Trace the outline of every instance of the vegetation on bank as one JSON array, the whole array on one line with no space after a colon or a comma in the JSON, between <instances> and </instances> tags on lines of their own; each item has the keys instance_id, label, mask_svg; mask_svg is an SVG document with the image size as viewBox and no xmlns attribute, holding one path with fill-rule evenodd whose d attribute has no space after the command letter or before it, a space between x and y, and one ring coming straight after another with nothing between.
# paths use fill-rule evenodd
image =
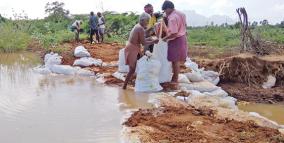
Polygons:
<instances>
[{"instance_id":1,"label":"vegetation on bank","mask_svg":"<svg viewBox=\"0 0 284 143\"><path fill-rule=\"evenodd\" d=\"M81 34L81 38L87 39L89 30L88 25L88 14L82 15L69 15L69 11L64 9L64 3L58 2L46 3L45 11L48 15L47 18L30 20L25 14L14 14L13 20L5 18L0 15L0 52L12 52L21 50L25 50L32 41L36 41L44 48L48 49L57 47L62 43L72 40L74 36L70 29L71 24L76 20L82 20L83 22L82 28L84 32ZM224 49L239 46L240 31L238 23L234 25L230 25L224 24L220 26L213 25L201 27L188 27L188 39L190 46L203 46ZM103 14L106 20L106 41L124 43L128 38L131 28L138 22L138 15L134 13L126 13L104 12ZM259 25L254 22L251 26L253 34L258 35L263 39L284 44L284 22L278 25L269 25L267 20Z\"/></svg>"}]
</instances>

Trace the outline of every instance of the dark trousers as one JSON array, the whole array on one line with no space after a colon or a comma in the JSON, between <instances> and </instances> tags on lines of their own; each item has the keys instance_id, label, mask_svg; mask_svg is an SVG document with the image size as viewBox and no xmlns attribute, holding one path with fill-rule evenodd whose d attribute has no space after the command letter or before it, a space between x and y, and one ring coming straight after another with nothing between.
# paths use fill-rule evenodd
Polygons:
<instances>
[{"instance_id":1,"label":"dark trousers","mask_svg":"<svg viewBox=\"0 0 284 143\"><path fill-rule=\"evenodd\" d=\"M90 41L92 44L93 40L93 36L95 33L96 37L96 40L99 41L99 33L98 29L90 29Z\"/></svg>"}]
</instances>

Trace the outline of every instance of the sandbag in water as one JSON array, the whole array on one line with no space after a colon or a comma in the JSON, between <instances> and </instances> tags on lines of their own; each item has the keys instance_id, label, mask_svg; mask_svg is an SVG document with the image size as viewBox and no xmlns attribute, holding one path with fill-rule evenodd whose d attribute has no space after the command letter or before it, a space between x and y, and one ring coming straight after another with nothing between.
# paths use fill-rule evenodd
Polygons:
<instances>
[{"instance_id":1,"label":"sandbag in water","mask_svg":"<svg viewBox=\"0 0 284 143\"><path fill-rule=\"evenodd\" d=\"M137 75L135 83L135 92L154 92L161 91L163 88L160 86L159 81L159 76L161 65L161 63L157 60L152 57L143 56L137 63Z\"/></svg>"},{"instance_id":2,"label":"sandbag in water","mask_svg":"<svg viewBox=\"0 0 284 143\"><path fill-rule=\"evenodd\" d=\"M129 71L129 67L130 66L126 65L125 56L125 48L124 48L120 50L119 53L119 58L118 67L118 71L122 73L128 73Z\"/></svg>"},{"instance_id":3,"label":"sandbag in water","mask_svg":"<svg viewBox=\"0 0 284 143\"><path fill-rule=\"evenodd\" d=\"M67 65L54 65L50 67L50 70L54 73L58 74L71 75L75 75L77 70L77 69L71 66Z\"/></svg>"}]
</instances>

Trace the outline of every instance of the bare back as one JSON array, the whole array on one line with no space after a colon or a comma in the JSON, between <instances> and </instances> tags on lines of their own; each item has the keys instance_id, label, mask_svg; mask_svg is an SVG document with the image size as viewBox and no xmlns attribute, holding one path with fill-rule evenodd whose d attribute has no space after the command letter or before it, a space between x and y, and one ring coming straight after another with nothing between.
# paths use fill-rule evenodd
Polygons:
<instances>
[{"instance_id":1,"label":"bare back","mask_svg":"<svg viewBox=\"0 0 284 143\"><path fill-rule=\"evenodd\" d=\"M140 46L141 44L144 45L145 43L145 31L143 27L139 24L136 24L133 28L130 34L129 38L129 42L135 45Z\"/></svg>"}]
</instances>

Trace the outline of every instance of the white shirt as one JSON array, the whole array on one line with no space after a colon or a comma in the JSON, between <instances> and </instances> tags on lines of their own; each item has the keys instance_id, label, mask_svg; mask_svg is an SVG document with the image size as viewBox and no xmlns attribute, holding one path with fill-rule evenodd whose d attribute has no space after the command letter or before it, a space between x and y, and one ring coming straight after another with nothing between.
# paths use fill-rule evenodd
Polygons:
<instances>
[{"instance_id":1,"label":"white shirt","mask_svg":"<svg viewBox=\"0 0 284 143\"><path fill-rule=\"evenodd\" d=\"M99 28L105 28L105 25L102 23L104 23L102 19L103 19L103 16L101 16L100 18L99 16L98 23L100 25ZM101 24L102 24L102 25L101 26Z\"/></svg>"},{"instance_id":2,"label":"white shirt","mask_svg":"<svg viewBox=\"0 0 284 143\"><path fill-rule=\"evenodd\" d=\"M81 21L80 20L76 20L72 25L72 27L80 27L80 23ZM78 26L77 24L78 22Z\"/></svg>"}]
</instances>

